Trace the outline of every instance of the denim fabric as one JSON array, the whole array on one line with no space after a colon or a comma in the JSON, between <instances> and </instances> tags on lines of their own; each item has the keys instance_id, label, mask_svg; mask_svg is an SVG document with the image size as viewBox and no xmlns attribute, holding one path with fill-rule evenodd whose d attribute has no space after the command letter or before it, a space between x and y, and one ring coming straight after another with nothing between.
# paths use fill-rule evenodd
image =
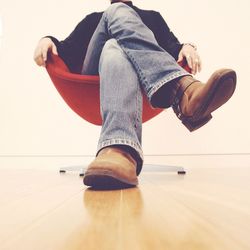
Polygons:
<instances>
[{"instance_id":1,"label":"denim fabric","mask_svg":"<svg viewBox=\"0 0 250 250\"><path fill-rule=\"evenodd\" d=\"M145 92L152 106L157 107L152 101L153 95L157 93L163 86L184 75L189 75L189 73L179 66L171 55L159 46L152 32L142 21L138 14L130 7L123 3L115 3L110 5L103 15L91 39L83 65L82 74L96 75L100 74L100 89L101 111L103 123L100 139L98 145L98 151L102 148L113 144L128 145L136 151L142 164L143 158L141 147L142 100L141 89Z\"/></svg>"},{"instance_id":2,"label":"denim fabric","mask_svg":"<svg viewBox=\"0 0 250 250\"><path fill-rule=\"evenodd\" d=\"M128 59L126 55L118 44L115 39L111 39L106 42L101 54L99 67L100 79L100 95L101 113L103 122L98 145L98 151L103 148L110 145L124 145L129 146L129 150L136 159L138 164L138 169L140 169L143 161L143 154L141 146L142 128L142 93L136 72Z\"/></svg>"},{"instance_id":3,"label":"denim fabric","mask_svg":"<svg viewBox=\"0 0 250 250\"><path fill-rule=\"evenodd\" d=\"M105 42L111 38L115 38L130 60L136 71L140 81L150 101L154 93L165 84L181 76L188 75L190 74L178 65L173 57L161 47L158 44L153 33L142 21L138 14L129 6L123 3L115 3L110 5L103 15L91 39L86 55L83 66L82 74L90 74L95 75L99 73L98 68L100 55Z\"/></svg>"}]
</instances>

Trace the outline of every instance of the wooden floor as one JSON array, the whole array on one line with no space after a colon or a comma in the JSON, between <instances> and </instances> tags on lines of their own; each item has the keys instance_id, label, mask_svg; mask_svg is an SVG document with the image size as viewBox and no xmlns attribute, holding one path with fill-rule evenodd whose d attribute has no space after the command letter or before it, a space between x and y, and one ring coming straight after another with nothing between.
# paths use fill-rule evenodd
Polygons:
<instances>
[{"instance_id":1,"label":"wooden floor","mask_svg":"<svg viewBox=\"0 0 250 250\"><path fill-rule=\"evenodd\" d=\"M75 173L58 174L58 166L66 159L61 159L56 164L49 159L6 159L1 159L0 192L0 249L37 250L73 250L78 249L95 250L159 250L164 249L177 250L246 250L250 249L250 164L249 157L238 164L236 159L234 164L224 155L224 162L229 161L228 165L222 164L223 158L208 166L203 162L210 162L203 159L198 159L195 164L187 164L187 174L183 176L171 173L146 169L140 177L140 185L136 188L112 191L96 191L86 188L82 183L82 178Z\"/></svg>"}]
</instances>

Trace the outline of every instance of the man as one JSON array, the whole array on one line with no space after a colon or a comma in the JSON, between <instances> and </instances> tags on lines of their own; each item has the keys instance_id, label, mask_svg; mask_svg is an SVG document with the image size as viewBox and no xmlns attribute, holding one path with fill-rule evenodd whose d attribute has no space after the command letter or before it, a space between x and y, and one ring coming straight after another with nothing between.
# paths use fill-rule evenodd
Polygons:
<instances>
[{"instance_id":1,"label":"man","mask_svg":"<svg viewBox=\"0 0 250 250\"><path fill-rule=\"evenodd\" d=\"M90 14L78 24L74 31L63 41L59 42L56 38L49 36L40 40L34 54L34 59L38 65L45 66L48 50L60 55L72 72L94 75L100 74L100 100L103 123L95 160L89 164L83 180L86 185L96 187L118 188L138 185L137 177L141 170L143 162L143 155L141 147L142 113L142 98L141 91L145 92L152 106L164 108L172 107L177 116L190 131L194 131L204 125L212 118L211 113L225 103L233 94L236 84L236 73L230 69L221 69L216 71L204 85L176 63L185 59L194 74L201 70L201 61L195 45L190 43L181 44L171 31L161 16L158 12L142 10L133 5L131 1L113 1L107 10L103 12Z\"/></svg>"}]
</instances>

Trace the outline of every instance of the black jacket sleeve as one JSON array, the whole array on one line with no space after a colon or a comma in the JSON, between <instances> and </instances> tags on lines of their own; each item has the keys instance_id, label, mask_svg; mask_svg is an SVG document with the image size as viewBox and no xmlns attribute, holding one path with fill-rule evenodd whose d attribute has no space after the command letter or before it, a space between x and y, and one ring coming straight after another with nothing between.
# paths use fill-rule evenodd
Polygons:
<instances>
[{"instance_id":1,"label":"black jacket sleeve","mask_svg":"<svg viewBox=\"0 0 250 250\"><path fill-rule=\"evenodd\" d=\"M158 41L159 45L163 48L168 52L177 60L178 58L179 53L183 45L179 41L170 29L165 21L159 12L155 12L156 14L155 18L156 22L156 28L154 33L157 41Z\"/></svg>"}]
</instances>

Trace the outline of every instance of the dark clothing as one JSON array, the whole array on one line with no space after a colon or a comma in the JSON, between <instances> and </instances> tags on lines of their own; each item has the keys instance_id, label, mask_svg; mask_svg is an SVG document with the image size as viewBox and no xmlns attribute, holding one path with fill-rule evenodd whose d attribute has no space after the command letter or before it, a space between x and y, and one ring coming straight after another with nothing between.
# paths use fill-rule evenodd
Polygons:
<instances>
[{"instance_id":1,"label":"dark clothing","mask_svg":"<svg viewBox=\"0 0 250 250\"><path fill-rule=\"evenodd\" d=\"M64 40L59 42L55 37L51 36L46 36L52 39L56 46L60 57L61 57L69 68L71 72L76 73L81 73L82 66L90 40L102 16L103 12L95 12L88 15L80 22L69 36ZM138 13L141 18L143 22L154 34L157 41L159 45L169 53L177 60L180 51L182 47L182 45L171 31L159 12L154 11L150 10L143 10L138 8L131 3L133 2L124 2L132 8Z\"/></svg>"}]
</instances>

